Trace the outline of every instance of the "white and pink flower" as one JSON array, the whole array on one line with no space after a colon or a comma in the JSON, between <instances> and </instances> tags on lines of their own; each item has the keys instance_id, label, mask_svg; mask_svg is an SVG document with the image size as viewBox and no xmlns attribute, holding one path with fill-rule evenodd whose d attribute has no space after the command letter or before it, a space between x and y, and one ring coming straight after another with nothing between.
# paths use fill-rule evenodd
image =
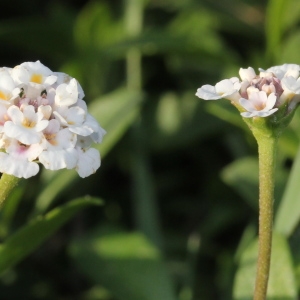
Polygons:
<instances>
[{"instance_id":1,"label":"white and pink flower","mask_svg":"<svg viewBox=\"0 0 300 300\"><path fill-rule=\"evenodd\" d=\"M197 90L196 96L205 100L215 100L223 98L230 100L241 112L242 116L247 118L256 117L267 117L277 112L283 104L286 108L285 113L288 114L297 106L300 101L300 66L295 64L284 64L284 65L272 67L266 70L260 69L260 73L257 75L251 66L246 69L240 68L239 73L241 80L235 77L230 79L226 79L221 81L214 86L208 85L204 85Z\"/></svg>"},{"instance_id":2,"label":"white and pink flower","mask_svg":"<svg viewBox=\"0 0 300 300\"><path fill-rule=\"evenodd\" d=\"M278 110L278 108L273 108L276 102L276 97L274 93L272 93L268 95L264 91L260 91L258 92L252 92L249 97L249 99L247 99L241 98L239 101L243 108L247 110L246 112L242 112L241 115L244 117L248 118L257 116L258 117L266 117L272 114Z\"/></svg>"},{"instance_id":3,"label":"white and pink flower","mask_svg":"<svg viewBox=\"0 0 300 300\"><path fill-rule=\"evenodd\" d=\"M39 155L43 150L42 144L37 144L25 145L21 143L16 139L10 138L4 135L1 142L2 148L6 152L0 152L0 172L9 174L21 178L28 178L34 176L38 173L39 169L39 165L35 161Z\"/></svg>"},{"instance_id":4,"label":"white and pink flower","mask_svg":"<svg viewBox=\"0 0 300 300\"><path fill-rule=\"evenodd\" d=\"M106 132L88 112L86 103L83 99L84 93L80 85L75 79L64 73L55 73L38 61L22 63L14 68L0 68L0 172L5 173L19 177L28 178L37 174L39 170L39 163L43 165L46 169L57 170L64 168L76 170L81 177L86 177L96 172L101 163L99 151L91 147L93 142L100 143Z\"/></svg>"}]
</instances>

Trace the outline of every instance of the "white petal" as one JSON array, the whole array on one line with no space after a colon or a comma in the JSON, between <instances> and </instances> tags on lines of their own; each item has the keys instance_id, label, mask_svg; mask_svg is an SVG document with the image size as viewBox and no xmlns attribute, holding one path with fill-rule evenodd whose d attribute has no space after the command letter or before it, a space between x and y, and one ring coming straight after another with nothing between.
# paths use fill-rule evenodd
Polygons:
<instances>
[{"instance_id":1,"label":"white petal","mask_svg":"<svg viewBox=\"0 0 300 300\"><path fill-rule=\"evenodd\" d=\"M249 96L249 101L251 101L255 107L265 107L265 106L267 102L267 96L266 92L262 91L258 91L260 92L255 92L251 93L250 98Z\"/></svg>"},{"instance_id":2,"label":"white petal","mask_svg":"<svg viewBox=\"0 0 300 300\"><path fill-rule=\"evenodd\" d=\"M55 102L57 104L55 105L70 106L76 103L78 98L78 90L77 83L75 79L71 79L69 83L67 84L64 83L59 85L56 90Z\"/></svg>"},{"instance_id":3,"label":"white petal","mask_svg":"<svg viewBox=\"0 0 300 300\"><path fill-rule=\"evenodd\" d=\"M253 117L253 113L251 112L242 112L241 115L246 118L248 118Z\"/></svg>"},{"instance_id":4,"label":"white petal","mask_svg":"<svg viewBox=\"0 0 300 300\"><path fill-rule=\"evenodd\" d=\"M244 98L241 98L239 101L242 107L246 109L249 112L255 111L256 110L251 101Z\"/></svg>"},{"instance_id":5,"label":"white petal","mask_svg":"<svg viewBox=\"0 0 300 300\"><path fill-rule=\"evenodd\" d=\"M277 108L273 108L275 109L272 109L268 111L258 111L256 112L256 116L262 117L266 117L274 113L279 109Z\"/></svg>"},{"instance_id":6,"label":"white petal","mask_svg":"<svg viewBox=\"0 0 300 300\"><path fill-rule=\"evenodd\" d=\"M34 176L38 173L39 169L39 167L37 163L26 161L28 160L17 160L9 155L5 153L1 152L0 155L0 172L9 174L19 178L24 178L26 179L30 177Z\"/></svg>"},{"instance_id":7,"label":"white petal","mask_svg":"<svg viewBox=\"0 0 300 300\"><path fill-rule=\"evenodd\" d=\"M275 94L273 93L271 93L268 97L265 108L265 110L269 110L268 111L272 109L274 106L276 102L277 98Z\"/></svg>"},{"instance_id":8,"label":"white petal","mask_svg":"<svg viewBox=\"0 0 300 300\"><path fill-rule=\"evenodd\" d=\"M79 155L78 163L77 164L76 169L80 177L84 178L90 175L95 173L98 168L99 168L101 163L100 159L100 155L99 151L93 148L91 148L86 151L83 151L79 149L78 150L80 154Z\"/></svg>"},{"instance_id":9,"label":"white petal","mask_svg":"<svg viewBox=\"0 0 300 300\"><path fill-rule=\"evenodd\" d=\"M203 85L202 87L197 89L197 91L196 96L202 99L207 100L217 100L222 98L223 97L216 93L216 90L214 86L208 85Z\"/></svg>"},{"instance_id":10,"label":"white petal","mask_svg":"<svg viewBox=\"0 0 300 300\"><path fill-rule=\"evenodd\" d=\"M284 77L281 81L282 86L284 90L288 90L293 93L298 94L300 94L300 81L293 77Z\"/></svg>"},{"instance_id":11,"label":"white petal","mask_svg":"<svg viewBox=\"0 0 300 300\"><path fill-rule=\"evenodd\" d=\"M216 88L216 92L224 98L224 97L229 96L236 92L240 85L236 86L236 82L233 82L232 79L226 79L217 83L215 87Z\"/></svg>"},{"instance_id":12,"label":"white petal","mask_svg":"<svg viewBox=\"0 0 300 300\"><path fill-rule=\"evenodd\" d=\"M80 126L70 126L69 129L70 131L82 136L87 136L91 135L94 131L92 128L84 124Z\"/></svg>"},{"instance_id":13,"label":"white petal","mask_svg":"<svg viewBox=\"0 0 300 300\"><path fill-rule=\"evenodd\" d=\"M76 144L77 138L76 134L73 133L68 130L68 128L67 128L60 130L57 134L56 138L57 144L60 148L66 149L70 148L74 148L75 144Z\"/></svg>"},{"instance_id":14,"label":"white petal","mask_svg":"<svg viewBox=\"0 0 300 300\"><path fill-rule=\"evenodd\" d=\"M51 118L52 111L52 107L49 105L42 105L38 107L38 112L42 114L44 119L49 120L50 116Z\"/></svg>"},{"instance_id":15,"label":"white petal","mask_svg":"<svg viewBox=\"0 0 300 300\"><path fill-rule=\"evenodd\" d=\"M43 164L46 169L55 170L63 169L64 168L71 169L75 167L77 162L77 153L75 149L71 149L65 150L66 149L62 149L60 150L53 151L51 150L42 152L39 157L39 161Z\"/></svg>"},{"instance_id":16,"label":"white petal","mask_svg":"<svg viewBox=\"0 0 300 300\"><path fill-rule=\"evenodd\" d=\"M17 106L14 105L9 107L7 113L11 120L16 124L21 124L21 123L23 119L23 114Z\"/></svg>"},{"instance_id":17,"label":"white petal","mask_svg":"<svg viewBox=\"0 0 300 300\"><path fill-rule=\"evenodd\" d=\"M256 76L256 74L253 68L251 67L249 67L246 69L241 68L239 71L239 74L242 80L245 81L251 82Z\"/></svg>"}]
</instances>

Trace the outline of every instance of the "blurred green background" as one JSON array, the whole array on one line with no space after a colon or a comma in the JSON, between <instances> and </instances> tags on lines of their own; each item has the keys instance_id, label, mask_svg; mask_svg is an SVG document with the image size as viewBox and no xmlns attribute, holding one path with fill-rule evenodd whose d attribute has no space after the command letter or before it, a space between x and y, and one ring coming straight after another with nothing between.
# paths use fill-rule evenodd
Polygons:
<instances>
[{"instance_id":1,"label":"blurred green background","mask_svg":"<svg viewBox=\"0 0 300 300\"><path fill-rule=\"evenodd\" d=\"M40 61L54 71L62 71L78 79L84 89L90 112L108 132L100 146L102 165L95 175L81 180L74 171L52 172L41 171L39 176L22 182L10 199L1 214L0 237L4 240L32 218L78 197L89 195L103 199L104 205L83 210L21 262L3 272L0 278L0 299L117 300L228 300L233 298L243 300L252 299L238 292L234 280L243 251L255 237L257 228L258 167L256 142L234 107L227 101L203 101L194 96L197 88L204 84L214 84L222 79L237 76L239 68L265 68L285 63L300 63L300 5L298 1L224 0L136 0L66 1L13 0L0 3L0 66L12 67L25 61ZM282 208L280 202L298 149L300 126L300 110L281 138L278 153L275 207L279 215L275 222L278 230L288 243L287 266L293 256L294 266L288 270L294 283L285 293L269 299L284 300L297 299L299 284L299 215L295 202L300 199L295 188L293 195L285 197L287 205ZM299 185L296 171L293 188Z\"/></svg>"}]
</instances>

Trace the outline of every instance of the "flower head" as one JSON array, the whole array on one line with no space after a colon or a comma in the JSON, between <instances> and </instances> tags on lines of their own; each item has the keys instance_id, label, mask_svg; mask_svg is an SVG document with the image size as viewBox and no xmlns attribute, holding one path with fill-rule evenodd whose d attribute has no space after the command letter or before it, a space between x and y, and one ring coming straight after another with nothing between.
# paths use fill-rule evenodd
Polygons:
<instances>
[{"instance_id":1,"label":"flower head","mask_svg":"<svg viewBox=\"0 0 300 300\"><path fill-rule=\"evenodd\" d=\"M240 79L236 78L226 79L221 81L214 86L208 85L204 85L197 90L196 96L205 100L215 100L223 98L230 100L239 110L244 118L265 117L269 117L277 112L281 116L275 120L288 116L300 102L300 66L295 64L284 64L284 65L272 67L266 70L259 69L260 73L257 75L252 67L245 69L241 68L239 71Z\"/></svg>"},{"instance_id":2,"label":"flower head","mask_svg":"<svg viewBox=\"0 0 300 300\"><path fill-rule=\"evenodd\" d=\"M92 142L100 143L106 132L88 112L86 103L83 99L84 93L78 82L67 74L53 72L39 61L34 62L26 62L12 69L0 68L0 172L5 173L19 177L28 178L37 174L39 170L39 162L47 169L56 170L64 168L76 170L81 177L86 177L94 173L100 167L100 156L98 151L91 147Z\"/></svg>"}]
</instances>

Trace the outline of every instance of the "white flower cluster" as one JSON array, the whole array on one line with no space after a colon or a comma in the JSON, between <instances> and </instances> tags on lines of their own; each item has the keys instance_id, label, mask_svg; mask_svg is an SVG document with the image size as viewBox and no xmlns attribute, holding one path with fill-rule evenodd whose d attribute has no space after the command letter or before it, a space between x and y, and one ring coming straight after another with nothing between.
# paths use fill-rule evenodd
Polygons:
<instances>
[{"instance_id":1,"label":"white flower cluster","mask_svg":"<svg viewBox=\"0 0 300 300\"><path fill-rule=\"evenodd\" d=\"M82 178L86 177L94 173L100 166L100 153L95 149L90 147L93 142L100 143L105 133L94 118L88 113L86 104L83 99L84 95L82 88L76 80L63 73L53 72L37 60L36 62L26 62L13 68L0 67L0 172L9 174L21 178L28 178L37 174L39 170L39 162L47 169L56 170L65 168L70 169L75 169Z\"/></svg>"},{"instance_id":2,"label":"white flower cluster","mask_svg":"<svg viewBox=\"0 0 300 300\"><path fill-rule=\"evenodd\" d=\"M250 67L246 69L240 69L239 73L241 80L239 78L235 77L221 81L214 86L208 85L203 86L197 90L196 96L205 100L215 100L223 98L230 100L237 106L241 106L241 115L246 118L255 117L266 117L271 115L276 112L281 105L287 104L287 112L293 110L300 101L300 77L299 79L300 66L295 64L284 64L284 65L272 67L266 70L259 69L260 73L257 76L254 69Z\"/></svg>"}]
</instances>

